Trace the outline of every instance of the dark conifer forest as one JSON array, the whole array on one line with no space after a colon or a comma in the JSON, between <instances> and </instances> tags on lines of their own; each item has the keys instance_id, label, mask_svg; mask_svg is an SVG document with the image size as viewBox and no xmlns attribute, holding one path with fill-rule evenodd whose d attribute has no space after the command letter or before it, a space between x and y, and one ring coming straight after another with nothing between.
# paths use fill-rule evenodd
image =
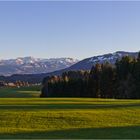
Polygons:
<instances>
[{"instance_id":1,"label":"dark conifer forest","mask_svg":"<svg viewBox=\"0 0 140 140\"><path fill-rule=\"evenodd\" d=\"M121 60L117 60L115 64L116 65L113 65L107 62L103 64L98 64L94 65L90 71L73 71L65 72L60 76L52 76L44 78L42 84L43 85L42 89L42 93L40 97L83 97L102 98L106 98L127 99L140 99L140 52L137 58L133 58L128 56L123 57Z\"/></svg>"}]
</instances>

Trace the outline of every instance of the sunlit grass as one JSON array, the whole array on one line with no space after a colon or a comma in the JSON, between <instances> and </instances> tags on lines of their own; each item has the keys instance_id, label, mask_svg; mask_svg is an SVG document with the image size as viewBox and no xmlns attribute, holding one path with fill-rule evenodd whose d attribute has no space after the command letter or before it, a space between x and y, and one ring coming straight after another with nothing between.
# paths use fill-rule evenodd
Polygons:
<instances>
[{"instance_id":1,"label":"sunlit grass","mask_svg":"<svg viewBox=\"0 0 140 140\"><path fill-rule=\"evenodd\" d=\"M140 138L140 100L114 100L108 99L70 98L50 98L46 99L28 98L30 99L24 98L19 99L15 98L8 99L10 98L2 98L0 101L0 138Z\"/></svg>"}]
</instances>

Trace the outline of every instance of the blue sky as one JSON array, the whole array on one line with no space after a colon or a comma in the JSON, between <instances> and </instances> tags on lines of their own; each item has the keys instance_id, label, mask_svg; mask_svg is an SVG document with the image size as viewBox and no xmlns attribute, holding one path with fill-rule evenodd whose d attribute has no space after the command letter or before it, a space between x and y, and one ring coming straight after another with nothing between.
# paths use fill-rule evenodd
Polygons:
<instances>
[{"instance_id":1,"label":"blue sky","mask_svg":"<svg viewBox=\"0 0 140 140\"><path fill-rule=\"evenodd\" d=\"M126 51L136 51L140 50L140 2L124 2L98 1L80 2L70 1L64 2L56 1L48 2L50 1L38 2L26 2L28 1L20 2L4 2L0 1L0 59L5 58L15 58L21 56L29 56L45 58L60 57L71 57L81 59L96 55L123 50Z\"/></svg>"}]
</instances>

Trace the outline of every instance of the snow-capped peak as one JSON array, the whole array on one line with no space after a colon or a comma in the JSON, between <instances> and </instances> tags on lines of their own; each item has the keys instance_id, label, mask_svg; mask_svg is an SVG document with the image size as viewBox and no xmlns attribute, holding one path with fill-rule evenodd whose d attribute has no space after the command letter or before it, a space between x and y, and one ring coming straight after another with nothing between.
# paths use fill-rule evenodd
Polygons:
<instances>
[{"instance_id":1,"label":"snow-capped peak","mask_svg":"<svg viewBox=\"0 0 140 140\"><path fill-rule=\"evenodd\" d=\"M31 74L42 73L46 73L62 69L69 67L79 61L77 59L69 58L54 58L46 59L30 57L30 56L28 57L19 57L15 59L1 60L0 61L0 75L4 75L21 74ZM3 70L4 68L4 72Z\"/></svg>"},{"instance_id":2,"label":"snow-capped peak","mask_svg":"<svg viewBox=\"0 0 140 140\"><path fill-rule=\"evenodd\" d=\"M90 60L86 63L103 63L108 61L109 62L113 64L115 63L117 59L120 59L124 56L129 56L127 55L135 57L137 53L133 52L135 53L128 52L118 51L118 52L106 54L105 55L95 56L89 59Z\"/></svg>"}]
</instances>

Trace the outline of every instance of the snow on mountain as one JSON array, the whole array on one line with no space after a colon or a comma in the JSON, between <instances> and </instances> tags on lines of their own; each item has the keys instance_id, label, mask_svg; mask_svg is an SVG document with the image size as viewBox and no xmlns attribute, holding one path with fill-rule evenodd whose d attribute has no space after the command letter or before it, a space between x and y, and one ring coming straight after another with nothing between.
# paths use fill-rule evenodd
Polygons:
<instances>
[{"instance_id":1,"label":"snow on mountain","mask_svg":"<svg viewBox=\"0 0 140 140\"><path fill-rule=\"evenodd\" d=\"M46 73L51 72L62 69L69 67L74 64L78 62L78 60L77 59L69 58L58 58L44 59L29 57L18 57L20 58L4 60L0 60L0 75L4 75L21 74L31 74Z\"/></svg>"},{"instance_id":2,"label":"snow on mountain","mask_svg":"<svg viewBox=\"0 0 140 140\"><path fill-rule=\"evenodd\" d=\"M101 64L107 62L112 63L110 64L115 64L116 60L119 59L120 59L124 56L126 56L137 57L138 53L139 52L130 52L118 51L118 52L106 54L102 55L96 56L82 60L68 68L68 70L90 70L92 66L96 64L96 63L100 63Z\"/></svg>"},{"instance_id":3,"label":"snow on mountain","mask_svg":"<svg viewBox=\"0 0 140 140\"><path fill-rule=\"evenodd\" d=\"M113 64L115 63L117 59L121 59L123 56L127 56L136 57L138 53L133 52L135 53L129 52L125 52L121 51L123 52L119 51L118 52L107 54L99 56L97 56L90 58L88 63L96 63L94 62L98 63L96 62L101 63L103 63L107 61Z\"/></svg>"}]
</instances>

